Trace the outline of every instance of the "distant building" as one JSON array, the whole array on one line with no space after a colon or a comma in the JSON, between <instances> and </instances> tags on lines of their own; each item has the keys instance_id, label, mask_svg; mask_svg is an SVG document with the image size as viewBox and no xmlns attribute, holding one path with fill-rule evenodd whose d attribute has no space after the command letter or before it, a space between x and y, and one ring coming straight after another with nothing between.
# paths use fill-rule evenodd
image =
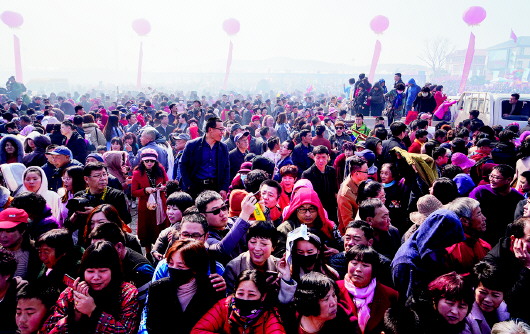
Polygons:
<instances>
[{"instance_id":1,"label":"distant building","mask_svg":"<svg viewBox=\"0 0 530 334\"><path fill-rule=\"evenodd\" d=\"M466 54L467 50L456 50L447 56L446 66L449 73L453 79L458 79L462 76L465 59ZM486 66L487 50L477 49L475 51L473 60L469 76L472 77L484 77L486 74Z\"/></svg>"},{"instance_id":2,"label":"distant building","mask_svg":"<svg viewBox=\"0 0 530 334\"><path fill-rule=\"evenodd\" d=\"M492 79L502 78L512 80L517 80L530 81L530 36L521 36L517 38L517 43L510 39L510 40L491 47L487 49L487 69Z\"/></svg>"}]
</instances>

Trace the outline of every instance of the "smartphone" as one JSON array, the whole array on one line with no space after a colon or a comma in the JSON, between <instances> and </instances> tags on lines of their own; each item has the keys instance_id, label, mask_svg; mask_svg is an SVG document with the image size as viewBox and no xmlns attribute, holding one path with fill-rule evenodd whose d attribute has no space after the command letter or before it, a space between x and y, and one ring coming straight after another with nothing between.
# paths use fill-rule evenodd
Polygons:
<instances>
[{"instance_id":1,"label":"smartphone","mask_svg":"<svg viewBox=\"0 0 530 334\"><path fill-rule=\"evenodd\" d=\"M267 280L273 281L277 279L279 274L278 272L272 271L266 271L265 273L267 277ZM270 278L271 277L273 278Z\"/></svg>"},{"instance_id":2,"label":"smartphone","mask_svg":"<svg viewBox=\"0 0 530 334\"><path fill-rule=\"evenodd\" d=\"M75 281L72 277L67 274L66 273L63 277L63 282L66 286L72 288L73 290L74 285L74 281Z\"/></svg>"}]
</instances>

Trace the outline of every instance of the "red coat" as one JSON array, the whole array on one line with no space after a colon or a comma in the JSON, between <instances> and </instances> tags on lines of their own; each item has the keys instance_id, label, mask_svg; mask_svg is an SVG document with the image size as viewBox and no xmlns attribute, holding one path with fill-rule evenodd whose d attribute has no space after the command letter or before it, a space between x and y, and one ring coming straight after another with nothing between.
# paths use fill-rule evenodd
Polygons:
<instances>
[{"instance_id":1,"label":"red coat","mask_svg":"<svg viewBox=\"0 0 530 334\"><path fill-rule=\"evenodd\" d=\"M191 334L222 333L226 334L241 333L266 334L275 334L286 333L285 329L274 311L265 311L260 317L254 325L246 329L243 328L232 312L228 312L230 302L232 298L230 296L219 301L202 317L192 329Z\"/></svg>"},{"instance_id":2,"label":"red coat","mask_svg":"<svg viewBox=\"0 0 530 334\"><path fill-rule=\"evenodd\" d=\"M391 288L377 282L375 289L373 301L370 305L370 317L365 329L364 334L380 334L382 330L383 326L384 315L387 309L396 305L398 300L398 292ZM357 321L357 310L354 302L349 292L344 285L344 280L336 281L340 291L339 302L339 306L343 308L348 316L349 316L351 321Z\"/></svg>"},{"instance_id":3,"label":"red coat","mask_svg":"<svg viewBox=\"0 0 530 334\"><path fill-rule=\"evenodd\" d=\"M154 243L156 240L160 231L167 226L163 224L157 226L156 219L156 211L147 209L147 203L149 195L145 193L144 189L151 186L146 174L142 175L140 170L134 170L132 176L131 191L133 196L138 198L138 236L143 246L148 242ZM156 178L156 184L164 184L169 180L164 170L163 177ZM161 193L162 201L161 206L165 211L166 205L166 196L164 192Z\"/></svg>"}]
</instances>

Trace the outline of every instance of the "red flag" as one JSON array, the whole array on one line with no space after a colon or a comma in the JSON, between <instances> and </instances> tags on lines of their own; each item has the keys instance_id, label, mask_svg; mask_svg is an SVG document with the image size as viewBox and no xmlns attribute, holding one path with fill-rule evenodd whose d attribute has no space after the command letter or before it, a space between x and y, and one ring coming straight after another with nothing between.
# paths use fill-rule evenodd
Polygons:
<instances>
[{"instance_id":1,"label":"red flag","mask_svg":"<svg viewBox=\"0 0 530 334\"><path fill-rule=\"evenodd\" d=\"M511 30L510 37L516 44L518 39L518 38L514 32L512 28Z\"/></svg>"}]
</instances>

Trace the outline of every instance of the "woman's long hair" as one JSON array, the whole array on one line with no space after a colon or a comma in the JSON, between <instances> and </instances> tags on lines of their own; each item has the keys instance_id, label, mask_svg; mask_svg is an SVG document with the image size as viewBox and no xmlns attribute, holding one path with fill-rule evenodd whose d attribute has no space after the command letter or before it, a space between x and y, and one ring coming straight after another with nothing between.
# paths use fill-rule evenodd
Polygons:
<instances>
[{"instance_id":1,"label":"woman's long hair","mask_svg":"<svg viewBox=\"0 0 530 334\"><path fill-rule=\"evenodd\" d=\"M71 194L74 194L85 189L86 189L86 183L84 179L83 172L83 167L77 166L70 166L64 170L62 176L68 175L72 180L72 189ZM66 203L68 201L69 193L66 191L61 200L62 203Z\"/></svg>"},{"instance_id":2,"label":"woman's long hair","mask_svg":"<svg viewBox=\"0 0 530 334\"><path fill-rule=\"evenodd\" d=\"M117 251L111 243L107 241L97 241L86 249L82 257L79 269L79 275L84 281L84 274L87 269L92 268L109 268L111 272L111 280L108 286L101 291L94 291L90 288L90 294L93 298L97 307L115 317L119 316L121 307L120 303L121 285L123 282L122 264Z\"/></svg>"},{"instance_id":3,"label":"woman's long hair","mask_svg":"<svg viewBox=\"0 0 530 334\"><path fill-rule=\"evenodd\" d=\"M314 266L312 272L318 272L323 274L334 280L336 280L335 274L330 270L326 264L325 256L324 251L324 247L320 244L313 238L310 237L308 241L316 247L319 252ZM293 262L292 269L292 277L295 281L300 282L300 266ZM293 242L293 246L292 253L296 253L296 248L299 241L305 240L306 239L300 238Z\"/></svg>"},{"instance_id":4,"label":"woman's long hair","mask_svg":"<svg viewBox=\"0 0 530 334\"><path fill-rule=\"evenodd\" d=\"M165 171L163 166L157 161L158 162L153 165L152 171L152 175L156 178L162 178L164 177L164 173ZM141 173L141 175L145 175L147 171L147 170L142 160L135 168L135 170L139 170Z\"/></svg>"},{"instance_id":5,"label":"woman's long hair","mask_svg":"<svg viewBox=\"0 0 530 334\"><path fill-rule=\"evenodd\" d=\"M105 137L108 142L111 141L112 137L112 133L113 129L118 128L120 127L119 122L119 120L118 116L114 115L110 115L106 124L103 130Z\"/></svg>"},{"instance_id":6,"label":"woman's long hair","mask_svg":"<svg viewBox=\"0 0 530 334\"><path fill-rule=\"evenodd\" d=\"M125 232L131 232L124 226L127 226L123 220L120 217L118 212L114 206L110 204L102 204L95 207L88 215L83 236L84 243L85 245L89 243L88 237L91 231L91 220L94 214L101 212L104 214L108 221L117 225L121 229Z\"/></svg>"}]
</instances>

